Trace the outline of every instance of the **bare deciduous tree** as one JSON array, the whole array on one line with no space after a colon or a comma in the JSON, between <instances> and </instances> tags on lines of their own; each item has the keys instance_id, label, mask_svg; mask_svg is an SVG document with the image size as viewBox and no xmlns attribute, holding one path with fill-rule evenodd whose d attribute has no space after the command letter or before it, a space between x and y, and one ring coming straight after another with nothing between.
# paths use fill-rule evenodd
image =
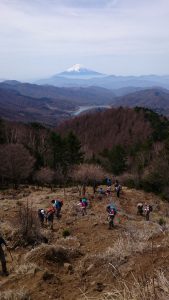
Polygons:
<instances>
[{"instance_id":1,"label":"bare deciduous tree","mask_svg":"<svg viewBox=\"0 0 169 300\"><path fill-rule=\"evenodd\" d=\"M43 185L48 184L51 186L53 181L54 181L55 173L54 171L47 167L43 167L45 168L41 168L39 171L38 170L35 174L34 178L38 183L39 184L43 186Z\"/></svg>"},{"instance_id":2,"label":"bare deciduous tree","mask_svg":"<svg viewBox=\"0 0 169 300\"><path fill-rule=\"evenodd\" d=\"M0 146L0 176L13 183L15 187L23 180L27 179L31 173L33 169L34 161L35 161L33 157L31 156L29 152L23 145L19 144L6 144L8 145L4 145Z\"/></svg>"},{"instance_id":3,"label":"bare deciduous tree","mask_svg":"<svg viewBox=\"0 0 169 300\"><path fill-rule=\"evenodd\" d=\"M96 185L97 187L98 182L102 181L106 176L104 169L100 166L99 165L87 164L81 164L74 170L72 174L72 178L77 182L78 182L82 184L83 192L84 195L86 191L86 185L91 184L93 188L93 192L95 193Z\"/></svg>"}]
</instances>

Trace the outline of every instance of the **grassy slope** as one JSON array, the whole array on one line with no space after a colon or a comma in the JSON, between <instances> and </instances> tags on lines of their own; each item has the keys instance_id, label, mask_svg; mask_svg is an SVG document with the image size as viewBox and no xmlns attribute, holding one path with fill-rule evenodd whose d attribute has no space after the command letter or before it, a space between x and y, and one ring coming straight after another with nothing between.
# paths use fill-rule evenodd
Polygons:
<instances>
[{"instance_id":1,"label":"grassy slope","mask_svg":"<svg viewBox=\"0 0 169 300\"><path fill-rule=\"evenodd\" d=\"M124 188L120 200L117 199L114 193L112 194L113 200L120 210L116 220L116 227L113 231L109 231L106 217L105 208L110 199L106 197L101 201L97 199L93 200L92 206L88 211L87 216L83 217L75 214L75 207L78 202L78 194L75 188L66 189L66 199L62 188L53 192L46 188L42 190L34 190L32 187L22 190L12 198L12 192L8 191L0 194L0 220L1 218L0 230L4 235L8 239L16 229L15 220L16 213L19 209L20 203L26 203L27 199L36 211L40 207L47 207L51 199L57 195L64 199L64 204L62 218L59 222L55 220L53 233L47 228L43 229L49 239L49 243L55 247L62 244L69 251L77 251L78 255L70 259L72 270L69 271L62 263L53 262L44 254L48 246L38 247L32 255L30 253L31 247L26 249L18 248L11 251L14 258L13 264L9 255L7 255L8 267L11 271L9 278L0 278L0 284L1 292L5 291L6 299L11 299L9 290L15 291L29 291L31 299L67 299L71 300L80 299L90 299L90 297L95 297L94 299L133 299L137 300L146 299L155 299L148 296L148 298L143 298L143 294L134 298L128 297L120 298L120 294L115 298L112 294L110 298L104 298L104 293L110 292L117 287L118 293L121 288L120 283L127 280L129 287L133 287L133 278L139 278L139 284L150 280L153 276L152 274L160 270L164 270L166 278L169 276L169 270L167 266L169 262L169 255L168 242L169 234L168 230L162 232L161 228L157 223L160 217L166 215L167 227L168 229L169 220L167 216L168 204L163 202L156 196L139 191ZM141 201L145 201L154 205L154 210L152 214L150 223L145 222L143 218L136 216L136 204ZM65 228L69 228L71 232L71 237L63 240L62 233ZM168 299L169 295L164 293L160 288L155 289L161 299ZM136 283L137 289L133 293L137 294L139 289ZM9 245L13 245L13 241L9 241ZM88 189L89 197L92 191ZM100 285L102 291L98 292ZM145 290L141 288L141 294ZM163 289L165 284L163 279ZM18 299L23 299L18 295Z\"/></svg>"}]
</instances>

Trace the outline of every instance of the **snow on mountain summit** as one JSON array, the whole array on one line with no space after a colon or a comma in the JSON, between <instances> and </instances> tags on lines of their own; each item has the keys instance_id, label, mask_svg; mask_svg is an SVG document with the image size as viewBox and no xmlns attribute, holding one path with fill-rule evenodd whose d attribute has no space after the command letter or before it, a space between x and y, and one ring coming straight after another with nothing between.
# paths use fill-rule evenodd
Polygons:
<instances>
[{"instance_id":1,"label":"snow on mountain summit","mask_svg":"<svg viewBox=\"0 0 169 300\"><path fill-rule=\"evenodd\" d=\"M68 72L80 72L82 68L83 69L84 69L83 65L79 64L76 64L66 70Z\"/></svg>"},{"instance_id":2,"label":"snow on mountain summit","mask_svg":"<svg viewBox=\"0 0 169 300\"><path fill-rule=\"evenodd\" d=\"M73 66L69 68L65 71L59 74L58 75L62 77L71 78L69 77L74 78L80 78L78 77L85 78L91 78L99 76L103 76L104 75L93 70L85 68L83 65L79 64L74 64Z\"/></svg>"}]
</instances>

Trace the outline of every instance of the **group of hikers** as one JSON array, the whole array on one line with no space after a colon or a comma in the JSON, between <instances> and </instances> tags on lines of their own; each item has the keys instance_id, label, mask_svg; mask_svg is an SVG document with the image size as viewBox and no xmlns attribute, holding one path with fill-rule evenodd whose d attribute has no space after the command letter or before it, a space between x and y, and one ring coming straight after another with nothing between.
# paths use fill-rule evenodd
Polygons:
<instances>
[{"instance_id":1,"label":"group of hikers","mask_svg":"<svg viewBox=\"0 0 169 300\"><path fill-rule=\"evenodd\" d=\"M46 209L42 208L38 209L38 216L41 226L49 225L50 229L53 230L53 225L54 217L55 217L60 220L61 216L61 211L63 204L63 200L61 200L57 198L52 200L50 206ZM117 213L118 213L118 209L114 203L109 203L106 207L106 211L108 215L108 229L113 229L114 227L114 219ZM6 276L9 274L8 273L6 265L6 261L4 252L3 247L4 245L8 249L7 245L5 241L0 234L0 259L2 267L2 275ZM153 206L146 203L145 204L141 203L137 203L137 215L144 216L145 216L146 220L149 221L149 216L153 209L152 207ZM81 197L77 206L80 210L83 217L87 214L87 209L89 206L89 201L85 195ZM111 195L112 191L112 183L110 179L107 179L107 186L105 190L104 191L102 187L99 187L97 191L99 195L109 196ZM118 180L116 180L114 185L116 194L118 198L120 197L120 193L122 189L121 185L119 184Z\"/></svg>"},{"instance_id":2,"label":"group of hikers","mask_svg":"<svg viewBox=\"0 0 169 300\"><path fill-rule=\"evenodd\" d=\"M61 209L63 205L63 200L57 199L51 201L51 204L47 210L40 208L42 209L38 209L38 216L42 227L45 223L48 224L49 224L51 230L52 229L53 231L53 223L54 217L55 215L57 219L60 219L61 217Z\"/></svg>"},{"instance_id":3,"label":"group of hikers","mask_svg":"<svg viewBox=\"0 0 169 300\"><path fill-rule=\"evenodd\" d=\"M149 221L150 213L151 213L153 209L152 205L146 204L148 203L142 204L144 203L138 203L137 206L137 215L144 216L145 216L146 220Z\"/></svg>"},{"instance_id":4,"label":"group of hikers","mask_svg":"<svg viewBox=\"0 0 169 300\"><path fill-rule=\"evenodd\" d=\"M105 191L102 187L99 187L98 189L98 193L101 195L105 195L109 196L111 194L112 190L112 184L111 179L107 179L107 186ZM116 180L114 185L116 194L118 198L120 197L120 193L122 189L122 188L118 180Z\"/></svg>"},{"instance_id":5,"label":"group of hikers","mask_svg":"<svg viewBox=\"0 0 169 300\"><path fill-rule=\"evenodd\" d=\"M137 215L144 216L145 216L146 221L149 221L150 215L150 214L153 210L153 209L152 205L145 203L146 204L140 203L138 203L137 206ZM114 219L118 211L116 207L113 203L111 203L107 205L106 210L108 213L109 229L112 229L114 226Z\"/></svg>"},{"instance_id":6,"label":"group of hikers","mask_svg":"<svg viewBox=\"0 0 169 300\"><path fill-rule=\"evenodd\" d=\"M153 209L152 205L145 203L146 204L140 203L138 203L137 206L137 215L145 216L146 221L149 221L150 213L151 213ZM118 210L115 204L113 203L109 203L106 208L106 212L108 213L108 219L109 227L107 228L112 229L114 226L114 219L118 211ZM107 186L105 190L101 187L99 187L97 191L98 191L99 195L104 196L110 196L112 191L112 184L111 179L107 179ZM86 197L82 197L78 205L81 209L81 212L82 216L86 215L87 213L87 207L89 206L89 202L87 198ZM122 189L122 188L118 180L116 180L114 185L115 187L115 191L118 198L120 197L120 193Z\"/></svg>"}]
</instances>

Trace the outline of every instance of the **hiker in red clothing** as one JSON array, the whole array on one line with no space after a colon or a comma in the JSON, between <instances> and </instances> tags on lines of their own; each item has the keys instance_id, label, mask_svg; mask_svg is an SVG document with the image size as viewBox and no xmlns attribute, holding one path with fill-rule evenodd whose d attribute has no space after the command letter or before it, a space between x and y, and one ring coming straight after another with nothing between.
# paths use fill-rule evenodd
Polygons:
<instances>
[{"instance_id":1,"label":"hiker in red clothing","mask_svg":"<svg viewBox=\"0 0 169 300\"><path fill-rule=\"evenodd\" d=\"M51 230L53 230L53 223L55 211L54 207L50 207L47 209L46 218Z\"/></svg>"},{"instance_id":2,"label":"hiker in red clothing","mask_svg":"<svg viewBox=\"0 0 169 300\"><path fill-rule=\"evenodd\" d=\"M82 208L81 209L82 216L87 215L87 209L86 211L88 204L88 202L86 197L82 197L84 198L80 199L80 201L78 205Z\"/></svg>"}]
</instances>

